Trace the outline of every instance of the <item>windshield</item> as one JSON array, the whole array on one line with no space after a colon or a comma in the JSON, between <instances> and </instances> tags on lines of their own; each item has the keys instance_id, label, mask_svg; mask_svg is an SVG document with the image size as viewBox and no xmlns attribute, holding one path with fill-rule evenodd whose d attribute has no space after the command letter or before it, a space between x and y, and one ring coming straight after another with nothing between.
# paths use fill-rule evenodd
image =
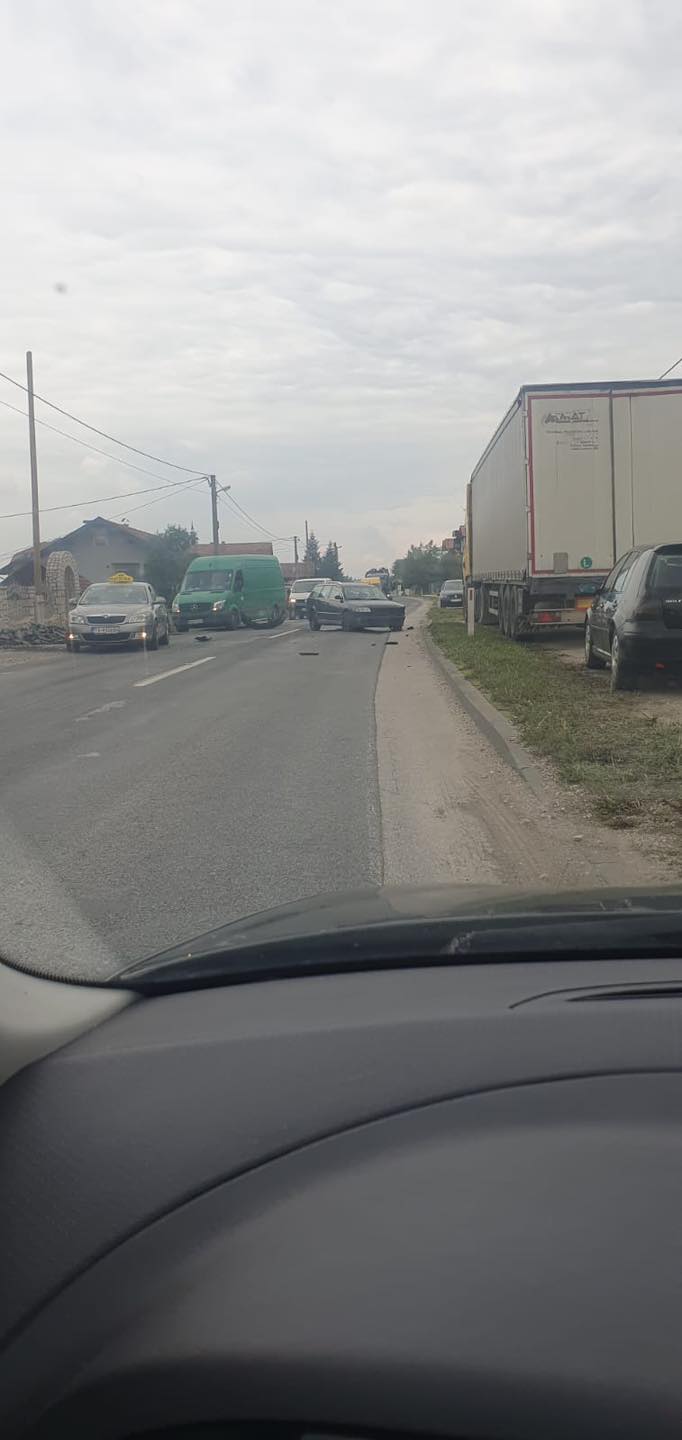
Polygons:
<instances>
[{"instance_id":1,"label":"windshield","mask_svg":"<svg viewBox=\"0 0 682 1440\"><path fill-rule=\"evenodd\" d=\"M184 578L182 586L182 592L201 591L206 592L227 591L231 589L233 574L231 569L220 569L215 571L205 570L189 571Z\"/></svg>"},{"instance_id":2,"label":"windshield","mask_svg":"<svg viewBox=\"0 0 682 1440\"><path fill-rule=\"evenodd\" d=\"M63 978L100 980L150 956L271 909L349 896L361 913L367 891L390 890L396 915L429 904L442 886L460 909L482 888L514 898L682 887L682 349L679 300L682 214L678 123L682 5L671 0L588 7L564 0L343 4L299 0L43 3L0 10L2 71L4 292L0 381L0 958Z\"/></svg>"},{"instance_id":3,"label":"windshield","mask_svg":"<svg viewBox=\"0 0 682 1440\"><path fill-rule=\"evenodd\" d=\"M343 593L346 599L355 600L370 600L374 601L381 600L385 598L379 586L359 585L347 585L343 586Z\"/></svg>"},{"instance_id":4,"label":"windshield","mask_svg":"<svg viewBox=\"0 0 682 1440\"><path fill-rule=\"evenodd\" d=\"M138 604L147 605L149 601L148 592L143 584L133 584L115 583L113 584L96 584L88 587L80 598L79 605L84 606L117 606L129 604Z\"/></svg>"}]
</instances>

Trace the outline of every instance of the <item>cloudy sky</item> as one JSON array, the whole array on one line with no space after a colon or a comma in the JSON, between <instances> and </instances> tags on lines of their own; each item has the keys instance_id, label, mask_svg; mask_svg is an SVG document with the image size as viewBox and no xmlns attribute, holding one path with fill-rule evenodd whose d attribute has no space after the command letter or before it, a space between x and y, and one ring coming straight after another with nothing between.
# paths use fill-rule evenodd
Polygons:
<instances>
[{"instance_id":1,"label":"cloudy sky","mask_svg":"<svg viewBox=\"0 0 682 1440\"><path fill-rule=\"evenodd\" d=\"M465 479L498 420L523 382L656 376L682 353L682 6L678 0L570 0L343 0L67 0L6 0L0 11L2 194L0 370L23 381L26 348L33 349L37 392L115 437L196 471L212 470L251 514L277 537L302 532L306 518L322 540L337 538L348 572L391 561L412 541L445 536L461 521ZM38 417L154 472L139 474L41 427L38 434L43 536L49 539L99 512L150 529L190 520L207 539L211 516L205 484L128 498L125 492L193 478L122 451L39 404ZM6 405L24 406L23 393L2 379L0 393L0 512L24 511L30 502L26 423ZM30 521L0 521L0 555L30 541ZM223 539L257 538L245 521L221 509Z\"/></svg>"}]
</instances>

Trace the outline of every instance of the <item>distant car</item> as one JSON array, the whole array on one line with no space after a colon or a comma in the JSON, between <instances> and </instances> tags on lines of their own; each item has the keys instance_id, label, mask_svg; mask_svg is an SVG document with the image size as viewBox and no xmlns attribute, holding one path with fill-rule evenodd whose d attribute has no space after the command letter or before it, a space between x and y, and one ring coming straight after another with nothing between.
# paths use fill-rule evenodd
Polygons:
<instances>
[{"instance_id":1,"label":"distant car","mask_svg":"<svg viewBox=\"0 0 682 1440\"><path fill-rule=\"evenodd\" d=\"M387 627L395 631L402 629L405 617L405 605L388 599L378 587L359 582L334 582L330 581L310 595L309 606L309 620L312 630L320 630L323 625L339 626L345 631Z\"/></svg>"},{"instance_id":2,"label":"distant car","mask_svg":"<svg viewBox=\"0 0 682 1440\"><path fill-rule=\"evenodd\" d=\"M439 593L439 604L440 608L451 608L463 606L463 581L459 579L451 579L444 582Z\"/></svg>"},{"instance_id":3,"label":"distant car","mask_svg":"<svg viewBox=\"0 0 682 1440\"><path fill-rule=\"evenodd\" d=\"M93 584L86 589L70 612L66 643L67 650L78 653L82 646L101 647L115 644L125 646L140 645L152 650L169 643L170 622L165 598L157 596L152 586L141 582L118 583L103 582Z\"/></svg>"},{"instance_id":4,"label":"distant car","mask_svg":"<svg viewBox=\"0 0 682 1440\"><path fill-rule=\"evenodd\" d=\"M314 588L329 583L329 577L313 577L295 580L292 584L289 596L288 605L290 618L305 618L307 614L307 601Z\"/></svg>"},{"instance_id":5,"label":"distant car","mask_svg":"<svg viewBox=\"0 0 682 1440\"><path fill-rule=\"evenodd\" d=\"M620 559L595 596L585 622L585 661L588 668L600 668L610 662L612 691L631 688L639 674L661 672L682 676L682 543L641 546L633 549Z\"/></svg>"}]
</instances>

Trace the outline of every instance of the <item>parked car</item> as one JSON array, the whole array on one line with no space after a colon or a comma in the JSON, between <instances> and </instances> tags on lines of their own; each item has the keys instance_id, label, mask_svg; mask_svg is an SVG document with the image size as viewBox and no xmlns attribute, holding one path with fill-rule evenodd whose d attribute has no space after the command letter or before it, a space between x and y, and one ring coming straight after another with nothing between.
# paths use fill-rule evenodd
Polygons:
<instances>
[{"instance_id":1,"label":"parked car","mask_svg":"<svg viewBox=\"0 0 682 1440\"><path fill-rule=\"evenodd\" d=\"M630 688L640 673L670 672L682 676L682 543L638 546L625 554L606 578L593 601L585 621L585 660L588 668L599 668L610 662L611 688L615 690Z\"/></svg>"},{"instance_id":2,"label":"parked car","mask_svg":"<svg viewBox=\"0 0 682 1440\"><path fill-rule=\"evenodd\" d=\"M463 606L463 581L460 579L449 579L444 582L439 593L439 604L440 608L451 608Z\"/></svg>"},{"instance_id":3,"label":"parked car","mask_svg":"<svg viewBox=\"0 0 682 1440\"><path fill-rule=\"evenodd\" d=\"M172 611L176 629L181 632L198 623L203 628L210 627L236 629L242 624L249 625L261 623L272 627L281 624L286 617L286 596L284 580L279 562L273 555L199 556L191 562L173 604Z\"/></svg>"},{"instance_id":4,"label":"parked car","mask_svg":"<svg viewBox=\"0 0 682 1440\"><path fill-rule=\"evenodd\" d=\"M312 630L320 630L323 625L339 626L345 631L387 627L396 631L402 629L405 616L405 606L386 598L380 589L367 583L331 581L311 594L309 604L309 622Z\"/></svg>"},{"instance_id":5,"label":"parked car","mask_svg":"<svg viewBox=\"0 0 682 1440\"><path fill-rule=\"evenodd\" d=\"M289 595L288 604L290 618L304 618L307 613L307 602L312 592L315 588L329 583L329 577L311 577L296 580L292 583Z\"/></svg>"},{"instance_id":6,"label":"parked car","mask_svg":"<svg viewBox=\"0 0 682 1440\"><path fill-rule=\"evenodd\" d=\"M112 582L93 583L84 592L70 611L66 643L67 650L77 654L82 646L101 647L108 645L141 645L152 651L169 643L170 621L165 598L157 596L152 586L142 582Z\"/></svg>"}]
</instances>

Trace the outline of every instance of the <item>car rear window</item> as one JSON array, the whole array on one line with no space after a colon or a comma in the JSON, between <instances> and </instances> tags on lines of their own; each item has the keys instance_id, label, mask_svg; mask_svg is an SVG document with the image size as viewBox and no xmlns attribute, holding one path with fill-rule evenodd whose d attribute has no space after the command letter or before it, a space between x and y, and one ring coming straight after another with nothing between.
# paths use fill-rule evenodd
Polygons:
<instances>
[{"instance_id":1,"label":"car rear window","mask_svg":"<svg viewBox=\"0 0 682 1440\"><path fill-rule=\"evenodd\" d=\"M657 554L653 564L650 576L649 588L655 594L678 592L682 593L682 549L674 552Z\"/></svg>"}]
</instances>

